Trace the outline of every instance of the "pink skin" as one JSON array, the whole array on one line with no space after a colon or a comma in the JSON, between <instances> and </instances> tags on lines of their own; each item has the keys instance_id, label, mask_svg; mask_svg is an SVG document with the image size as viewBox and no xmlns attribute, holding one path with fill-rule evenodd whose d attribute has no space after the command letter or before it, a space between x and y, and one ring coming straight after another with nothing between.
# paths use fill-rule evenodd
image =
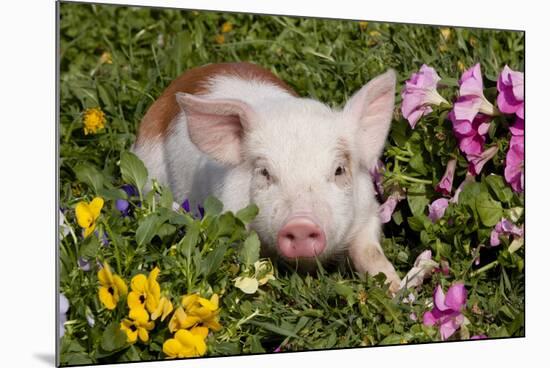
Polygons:
<instances>
[{"instance_id":1,"label":"pink skin","mask_svg":"<svg viewBox=\"0 0 550 368\"><path fill-rule=\"evenodd\" d=\"M320 255L324 250L326 246L326 236L321 226L313 218L311 214L305 213L298 213L289 217L278 233L277 240L277 246L281 254L288 259L305 258L313 258Z\"/></svg>"}]
</instances>

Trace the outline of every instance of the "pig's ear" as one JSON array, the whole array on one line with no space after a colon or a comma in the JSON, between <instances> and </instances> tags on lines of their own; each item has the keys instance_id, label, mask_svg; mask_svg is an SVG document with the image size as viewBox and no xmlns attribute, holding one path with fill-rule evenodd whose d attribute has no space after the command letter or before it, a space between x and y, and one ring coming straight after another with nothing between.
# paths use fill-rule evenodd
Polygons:
<instances>
[{"instance_id":1,"label":"pig's ear","mask_svg":"<svg viewBox=\"0 0 550 368\"><path fill-rule=\"evenodd\" d=\"M241 148L243 134L250 126L251 121L255 119L255 113L249 105L239 100L231 99L212 99L204 97L200 97L184 93L176 93L176 99L186 118L190 140L202 151L222 164L237 165L242 161Z\"/></svg>"},{"instance_id":2,"label":"pig's ear","mask_svg":"<svg viewBox=\"0 0 550 368\"><path fill-rule=\"evenodd\" d=\"M385 73L373 79L359 90L347 103L344 108L344 113L347 119L355 121L358 125L358 147L361 157L361 164L368 169L372 167L376 162L377 158L381 155L392 120L395 98L396 74L394 70L390 69Z\"/></svg>"}]
</instances>

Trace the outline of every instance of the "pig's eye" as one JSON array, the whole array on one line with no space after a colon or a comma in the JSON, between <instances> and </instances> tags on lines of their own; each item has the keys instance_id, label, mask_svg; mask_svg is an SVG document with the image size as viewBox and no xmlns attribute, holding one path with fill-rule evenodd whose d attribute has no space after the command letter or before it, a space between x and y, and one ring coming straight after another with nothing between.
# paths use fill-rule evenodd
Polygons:
<instances>
[{"instance_id":1,"label":"pig's eye","mask_svg":"<svg viewBox=\"0 0 550 368\"><path fill-rule=\"evenodd\" d=\"M345 168L344 166L340 166L336 169L335 174L335 176L340 176L345 174Z\"/></svg>"},{"instance_id":2,"label":"pig's eye","mask_svg":"<svg viewBox=\"0 0 550 368\"><path fill-rule=\"evenodd\" d=\"M268 180L270 179L270 175L269 171L265 168L263 168L262 170L261 168L260 174Z\"/></svg>"}]
</instances>

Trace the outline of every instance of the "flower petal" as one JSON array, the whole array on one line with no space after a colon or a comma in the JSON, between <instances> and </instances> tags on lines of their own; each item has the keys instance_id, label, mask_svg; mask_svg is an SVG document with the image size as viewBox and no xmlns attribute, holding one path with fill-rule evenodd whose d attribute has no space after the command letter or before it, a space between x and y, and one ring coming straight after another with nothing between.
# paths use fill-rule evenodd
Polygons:
<instances>
[{"instance_id":1,"label":"flower petal","mask_svg":"<svg viewBox=\"0 0 550 368\"><path fill-rule=\"evenodd\" d=\"M135 291L143 293L146 292L147 284L147 277L143 274L138 274L133 277L131 281L131 288L134 292Z\"/></svg>"},{"instance_id":2,"label":"flower petal","mask_svg":"<svg viewBox=\"0 0 550 368\"><path fill-rule=\"evenodd\" d=\"M463 283L456 283L449 288L446 295L445 300L445 305L446 305L455 311L459 311L466 303L467 295L467 291Z\"/></svg>"}]
</instances>

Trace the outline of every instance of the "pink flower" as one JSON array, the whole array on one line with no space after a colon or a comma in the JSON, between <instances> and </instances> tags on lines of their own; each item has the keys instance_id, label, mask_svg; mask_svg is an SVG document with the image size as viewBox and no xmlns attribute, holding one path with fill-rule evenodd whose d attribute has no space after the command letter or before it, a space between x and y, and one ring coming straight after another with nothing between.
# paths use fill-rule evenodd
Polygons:
<instances>
[{"instance_id":1,"label":"pink flower","mask_svg":"<svg viewBox=\"0 0 550 368\"><path fill-rule=\"evenodd\" d=\"M434 201L428 206L429 214L428 216L431 220L434 223L441 218L442 218L448 206L449 202L449 200L445 198L441 198Z\"/></svg>"},{"instance_id":2,"label":"pink flower","mask_svg":"<svg viewBox=\"0 0 550 368\"><path fill-rule=\"evenodd\" d=\"M523 136L512 136L509 149L506 155L504 175L506 180L515 192L523 192L524 188L524 143Z\"/></svg>"},{"instance_id":3,"label":"pink flower","mask_svg":"<svg viewBox=\"0 0 550 368\"><path fill-rule=\"evenodd\" d=\"M468 172L472 175L476 175L480 174L483 167L487 162L495 156L498 151L498 146L492 146L484 151L480 154L476 154L468 155L467 158L469 162Z\"/></svg>"},{"instance_id":4,"label":"pink flower","mask_svg":"<svg viewBox=\"0 0 550 368\"><path fill-rule=\"evenodd\" d=\"M508 220L503 218L500 222L497 223L491 233L490 240L490 246L496 246L500 244L500 239L499 237L503 235L507 236L512 235L515 237L519 237L523 236L523 230L512 223Z\"/></svg>"},{"instance_id":5,"label":"pink flower","mask_svg":"<svg viewBox=\"0 0 550 368\"><path fill-rule=\"evenodd\" d=\"M486 335L482 334L478 335L475 335L470 338L472 340L485 339L489 338Z\"/></svg>"},{"instance_id":6,"label":"pink flower","mask_svg":"<svg viewBox=\"0 0 550 368\"><path fill-rule=\"evenodd\" d=\"M481 154L485 141L485 137L490 126L489 122L490 118L488 115L478 114L473 118L473 121L457 119L454 109L449 113L449 117L453 124L453 130L459 142L459 148L464 154L469 155Z\"/></svg>"},{"instance_id":7,"label":"pink flower","mask_svg":"<svg viewBox=\"0 0 550 368\"><path fill-rule=\"evenodd\" d=\"M394 211L398 203L401 199L398 195L393 195L393 194L388 197L388 198L379 208L379 216L381 223L385 223L389 222Z\"/></svg>"},{"instance_id":8,"label":"pink flower","mask_svg":"<svg viewBox=\"0 0 550 368\"><path fill-rule=\"evenodd\" d=\"M406 81L402 93L403 99L401 109L403 116L408 120L410 125L413 129L420 118L432 112L430 105L438 105L442 103L448 103L437 91L437 82L441 79L434 69L424 64L421 67L419 72L412 75L410 79Z\"/></svg>"},{"instance_id":9,"label":"pink flower","mask_svg":"<svg viewBox=\"0 0 550 368\"><path fill-rule=\"evenodd\" d=\"M438 192L444 195L450 195L452 189L452 185L457 161L454 157L447 162L446 170L441 180L437 185L435 189Z\"/></svg>"},{"instance_id":10,"label":"pink flower","mask_svg":"<svg viewBox=\"0 0 550 368\"><path fill-rule=\"evenodd\" d=\"M453 107L453 111L457 119L472 122L476 115L480 113L491 116L497 115L498 112L494 106L486 98L483 93L483 84L480 66L478 62L477 64L463 73L459 82L460 87L459 96Z\"/></svg>"},{"instance_id":11,"label":"pink flower","mask_svg":"<svg viewBox=\"0 0 550 368\"><path fill-rule=\"evenodd\" d=\"M432 260L432 255L431 250L425 250L417 257L411 269L405 276L401 281L400 285L400 289L409 288L413 288L422 285L425 279L430 277L432 272L438 265L438 263ZM409 298L414 297L410 293Z\"/></svg>"},{"instance_id":12,"label":"pink flower","mask_svg":"<svg viewBox=\"0 0 550 368\"><path fill-rule=\"evenodd\" d=\"M384 170L385 172L385 167L384 163L380 160L377 160L376 164L369 171L370 174L378 196L379 198L383 198L383 196L384 192L382 182L383 176Z\"/></svg>"},{"instance_id":13,"label":"pink flower","mask_svg":"<svg viewBox=\"0 0 550 368\"><path fill-rule=\"evenodd\" d=\"M524 76L522 72L513 71L506 65L500 74L497 83L497 89L499 93L497 100L497 104L501 112L511 114L515 113L519 118L524 119Z\"/></svg>"},{"instance_id":14,"label":"pink flower","mask_svg":"<svg viewBox=\"0 0 550 368\"><path fill-rule=\"evenodd\" d=\"M446 295L444 293L440 285L436 287L433 298L434 306L432 310L425 313L423 317L423 324L429 326L438 325L442 341L443 340L447 340L462 324L464 320L461 310L466 304L467 296L467 291L465 288L463 283L456 283L449 288Z\"/></svg>"}]
</instances>

